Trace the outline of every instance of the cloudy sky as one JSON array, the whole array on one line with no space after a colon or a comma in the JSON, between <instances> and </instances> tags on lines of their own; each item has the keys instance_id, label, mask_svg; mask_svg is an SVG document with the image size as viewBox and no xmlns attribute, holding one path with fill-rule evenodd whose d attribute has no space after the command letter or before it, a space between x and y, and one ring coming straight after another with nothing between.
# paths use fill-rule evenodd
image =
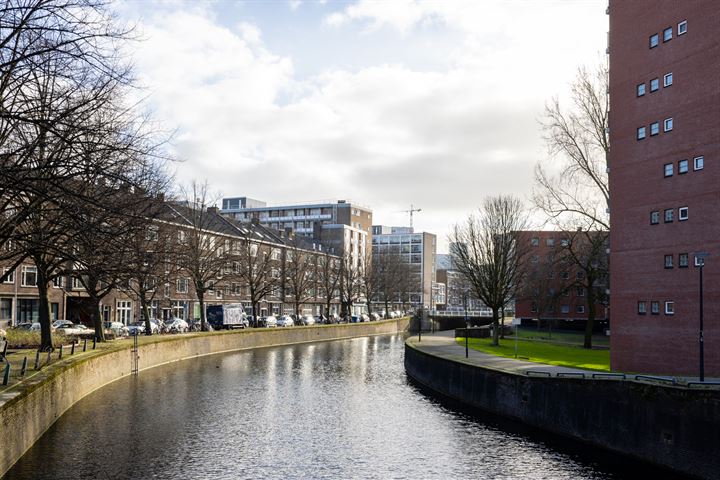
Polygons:
<instances>
[{"instance_id":1,"label":"cloudy sky","mask_svg":"<svg viewBox=\"0 0 720 480\"><path fill-rule=\"evenodd\" d=\"M424 210L415 216L415 228L437 233L442 247L450 226L475 209L485 194L512 193L525 197L531 192L534 162L547 155L539 123L545 102L555 94L563 98L579 65L596 65L604 53L607 29L606 0L359 0L355 1L291 0L240 1L230 0L125 0L117 6L121 17L137 23L144 40L133 47L136 69L156 119L176 133L172 146L182 162L176 165L177 181L207 180L214 191L223 196L248 196L272 203L346 199L372 207L376 224L407 225L408 215L400 212L412 204Z\"/></svg>"}]
</instances>

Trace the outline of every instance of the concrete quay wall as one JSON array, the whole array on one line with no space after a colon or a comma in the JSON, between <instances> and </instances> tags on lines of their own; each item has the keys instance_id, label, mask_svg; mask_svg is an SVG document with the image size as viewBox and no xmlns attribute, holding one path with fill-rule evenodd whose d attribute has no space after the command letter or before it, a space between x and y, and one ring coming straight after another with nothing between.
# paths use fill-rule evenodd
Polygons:
<instances>
[{"instance_id":1,"label":"concrete quay wall","mask_svg":"<svg viewBox=\"0 0 720 480\"><path fill-rule=\"evenodd\" d=\"M126 341L124 347L84 358L60 368L40 381L29 381L21 386L20 392L5 392L0 401L0 423L3 443L0 447L0 478L32 446L57 419L75 403L98 388L131 374L132 362L132 342ZM251 330L156 337L158 341L142 342L139 347L139 371L171 362L202 356L248 349L391 334L406 331L410 318L402 318L376 322L349 324Z\"/></svg>"},{"instance_id":2,"label":"concrete quay wall","mask_svg":"<svg viewBox=\"0 0 720 480\"><path fill-rule=\"evenodd\" d=\"M627 381L529 376L472 365L462 361L429 354L405 342L405 369L410 378L425 388L469 407L516 420L533 427L625 455L685 474L708 479L717 478L720 468L720 395L717 391L658 385Z\"/></svg>"}]
</instances>

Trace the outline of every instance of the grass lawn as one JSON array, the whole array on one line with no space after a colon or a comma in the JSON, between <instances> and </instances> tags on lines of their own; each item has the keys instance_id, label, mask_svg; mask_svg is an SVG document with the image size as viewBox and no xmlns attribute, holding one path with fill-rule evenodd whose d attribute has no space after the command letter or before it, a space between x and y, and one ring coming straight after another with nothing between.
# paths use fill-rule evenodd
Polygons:
<instances>
[{"instance_id":1,"label":"grass lawn","mask_svg":"<svg viewBox=\"0 0 720 480\"><path fill-rule=\"evenodd\" d=\"M584 332L580 331L554 330L550 332L545 328L540 329L529 327L523 327L518 329L518 335L520 340L525 339L531 340L538 339L551 342L566 343L570 343L582 345L584 341ZM594 334L592 338L592 345L609 347L609 336L601 334Z\"/></svg>"},{"instance_id":2,"label":"grass lawn","mask_svg":"<svg viewBox=\"0 0 720 480\"><path fill-rule=\"evenodd\" d=\"M603 371L610 371L610 357L609 350L588 350L578 347L552 344L545 342L535 342L528 340L518 340L518 359L527 360L538 363ZM492 338L470 338L469 343L470 348L486 353L515 359L515 342L514 337L507 337L500 341L500 346L491 346ZM455 340L464 347L465 339L459 337Z\"/></svg>"}]
</instances>

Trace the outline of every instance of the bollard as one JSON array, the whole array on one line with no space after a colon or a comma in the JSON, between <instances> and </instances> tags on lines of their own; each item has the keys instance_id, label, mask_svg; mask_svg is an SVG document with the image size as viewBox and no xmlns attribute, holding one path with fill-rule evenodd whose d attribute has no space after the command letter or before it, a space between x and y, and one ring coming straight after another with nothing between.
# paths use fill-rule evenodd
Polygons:
<instances>
[{"instance_id":1,"label":"bollard","mask_svg":"<svg viewBox=\"0 0 720 480\"><path fill-rule=\"evenodd\" d=\"M87 338L85 338L84 341L83 348L83 352L85 352L87 348Z\"/></svg>"},{"instance_id":2,"label":"bollard","mask_svg":"<svg viewBox=\"0 0 720 480\"><path fill-rule=\"evenodd\" d=\"M62 345L61 344L58 355L58 359L62 359L63 352L64 346Z\"/></svg>"},{"instance_id":3,"label":"bollard","mask_svg":"<svg viewBox=\"0 0 720 480\"><path fill-rule=\"evenodd\" d=\"M74 355L75 351L75 346L76 344L74 340L71 346L71 350L70 355Z\"/></svg>"},{"instance_id":4,"label":"bollard","mask_svg":"<svg viewBox=\"0 0 720 480\"><path fill-rule=\"evenodd\" d=\"M94 351L96 347L96 343L97 337L93 337L93 344L92 348Z\"/></svg>"},{"instance_id":5,"label":"bollard","mask_svg":"<svg viewBox=\"0 0 720 480\"><path fill-rule=\"evenodd\" d=\"M36 354L34 368L35 370L39 370L40 366L40 351L37 351Z\"/></svg>"},{"instance_id":6,"label":"bollard","mask_svg":"<svg viewBox=\"0 0 720 480\"><path fill-rule=\"evenodd\" d=\"M22 365L20 375L21 377L25 375L26 370L27 366L27 356L25 356Z\"/></svg>"},{"instance_id":7,"label":"bollard","mask_svg":"<svg viewBox=\"0 0 720 480\"><path fill-rule=\"evenodd\" d=\"M10 366L9 362L7 362L5 367L4 372L2 385L5 386L8 384L10 371Z\"/></svg>"}]
</instances>

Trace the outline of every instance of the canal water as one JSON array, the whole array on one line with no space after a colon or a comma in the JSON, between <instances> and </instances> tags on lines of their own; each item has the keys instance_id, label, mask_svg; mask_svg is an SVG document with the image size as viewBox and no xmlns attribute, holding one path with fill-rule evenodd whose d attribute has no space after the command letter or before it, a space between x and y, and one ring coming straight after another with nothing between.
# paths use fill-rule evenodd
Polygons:
<instances>
[{"instance_id":1,"label":"canal water","mask_svg":"<svg viewBox=\"0 0 720 480\"><path fill-rule=\"evenodd\" d=\"M409 385L403 367L403 337L386 336L222 354L173 364L141 372L138 377L120 380L84 398L68 411L6 475L6 479L320 479L617 479L646 477L621 460L598 457L557 442L451 410Z\"/></svg>"}]
</instances>

